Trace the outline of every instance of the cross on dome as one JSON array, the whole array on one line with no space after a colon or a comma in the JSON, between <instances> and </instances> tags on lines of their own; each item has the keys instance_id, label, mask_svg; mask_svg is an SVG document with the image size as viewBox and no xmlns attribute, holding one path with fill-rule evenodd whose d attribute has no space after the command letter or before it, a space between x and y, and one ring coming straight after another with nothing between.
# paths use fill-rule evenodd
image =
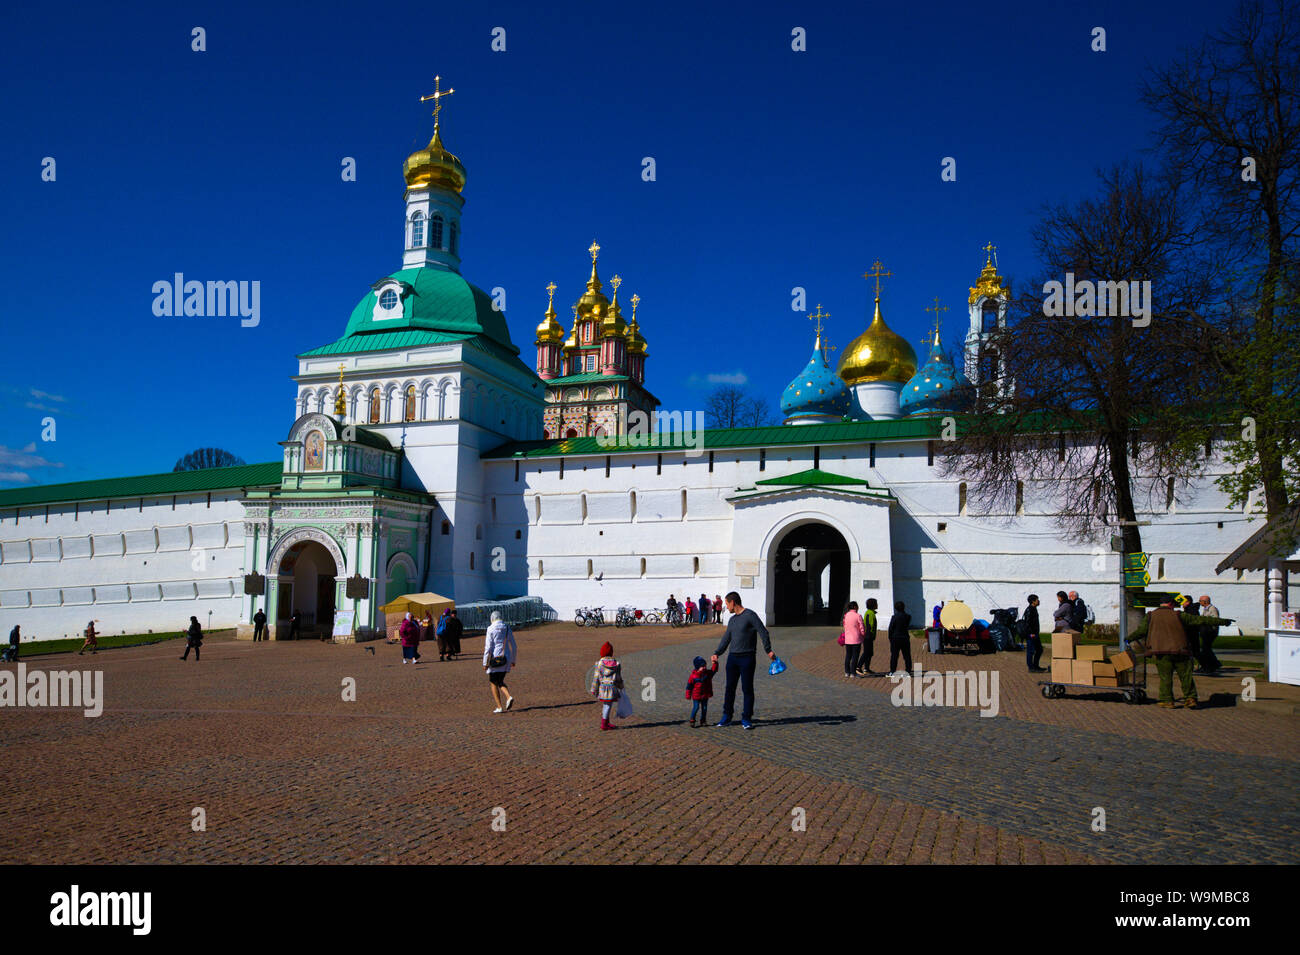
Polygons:
<instances>
[{"instance_id":1,"label":"cross on dome","mask_svg":"<svg viewBox=\"0 0 1300 955\"><path fill-rule=\"evenodd\" d=\"M874 263L871 270L863 274L863 278L874 279L875 283L875 298L879 301L880 293L880 279L883 277L892 277L892 272L884 271L883 263L878 258Z\"/></svg>"},{"instance_id":2,"label":"cross on dome","mask_svg":"<svg viewBox=\"0 0 1300 955\"><path fill-rule=\"evenodd\" d=\"M440 76L435 75L435 92L421 97L421 102L434 101L435 105L432 115L435 121L435 131L439 122L439 113L442 106L441 99L451 95L455 92L452 88L445 91L440 91Z\"/></svg>"}]
</instances>

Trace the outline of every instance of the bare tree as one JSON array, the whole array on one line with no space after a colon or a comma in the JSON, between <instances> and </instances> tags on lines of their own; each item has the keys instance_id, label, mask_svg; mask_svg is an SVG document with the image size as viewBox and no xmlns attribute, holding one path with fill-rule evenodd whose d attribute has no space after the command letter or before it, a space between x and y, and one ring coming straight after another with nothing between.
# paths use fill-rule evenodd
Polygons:
<instances>
[{"instance_id":1,"label":"bare tree","mask_svg":"<svg viewBox=\"0 0 1300 955\"><path fill-rule=\"evenodd\" d=\"M222 449L214 448L201 448L188 453L178 460L173 470L174 472L244 465L246 462L232 453Z\"/></svg>"},{"instance_id":2,"label":"bare tree","mask_svg":"<svg viewBox=\"0 0 1300 955\"><path fill-rule=\"evenodd\" d=\"M772 424L774 420L769 404L766 400L734 385L720 385L707 395L705 401L705 422L707 428L726 428L759 427Z\"/></svg>"},{"instance_id":3,"label":"bare tree","mask_svg":"<svg viewBox=\"0 0 1300 955\"><path fill-rule=\"evenodd\" d=\"M1039 482L1043 493L1056 497L1057 522L1072 541L1096 541L1105 529L1121 522L1126 551L1142 550L1136 515L1138 500L1166 494L1170 475L1181 492L1203 465L1181 407L1190 379L1182 354L1192 312L1204 290L1175 183L1136 167L1121 166L1101 174L1100 194L1071 206L1048 207L1033 235L1044 274L1021 289L1009 308L1007 327L995 333L993 347L1006 356L1015 388L984 391L980 411L944 449L944 471L968 480L968 499L976 509L1017 514L1028 482ZM1062 283L1062 297L1052 304L1051 282ZM1139 315L1145 290L1149 316ZM1084 288L1096 291L1089 301Z\"/></svg>"},{"instance_id":4,"label":"bare tree","mask_svg":"<svg viewBox=\"0 0 1300 955\"><path fill-rule=\"evenodd\" d=\"M1253 490L1261 488L1268 513L1280 514L1297 495L1297 422L1300 418L1300 322L1297 316L1297 238L1300 221L1300 13L1285 0L1266 5L1256 1L1242 3L1228 26L1150 77L1143 90L1144 102L1164 121L1160 133L1163 152L1200 199L1198 231L1223 257L1221 307L1205 319L1197 357L1205 371L1203 400L1210 406L1240 408L1241 427L1227 433L1233 473L1220 480L1235 506L1245 503Z\"/></svg>"}]
</instances>

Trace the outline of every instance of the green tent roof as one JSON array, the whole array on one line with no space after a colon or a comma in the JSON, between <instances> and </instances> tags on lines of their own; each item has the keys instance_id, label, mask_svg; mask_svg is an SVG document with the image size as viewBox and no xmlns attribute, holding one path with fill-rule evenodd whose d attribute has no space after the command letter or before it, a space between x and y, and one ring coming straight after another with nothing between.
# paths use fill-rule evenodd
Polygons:
<instances>
[{"instance_id":1,"label":"green tent roof","mask_svg":"<svg viewBox=\"0 0 1300 955\"><path fill-rule=\"evenodd\" d=\"M98 500L145 497L252 487L279 487L282 477L282 461L268 463L93 480L0 490L0 509L38 505L78 500Z\"/></svg>"}]
</instances>

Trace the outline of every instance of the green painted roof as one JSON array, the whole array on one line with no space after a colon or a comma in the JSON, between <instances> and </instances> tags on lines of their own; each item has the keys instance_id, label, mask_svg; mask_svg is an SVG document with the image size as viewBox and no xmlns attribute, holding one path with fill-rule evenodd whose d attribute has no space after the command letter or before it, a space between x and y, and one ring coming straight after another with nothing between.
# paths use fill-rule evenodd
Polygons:
<instances>
[{"instance_id":1,"label":"green painted roof","mask_svg":"<svg viewBox=\"0 0 1300 955\"><path fill-rule=\"evenodd\" d=\"M780 445L812 445L929 439L939 437L942 427L942 418L926 417L881 421L853 422L810 425L786 425L752 428L707 429L702 432L704 450L764 447ZM535 458L561 456L597 455L681 449L680 444L672 445L672 436L664 434L662 444L630 445L626 436L619 436L617 440L590 437L510 443L484 453L483 458ZM660 436L653 433L645 437L651 441Z\"/></svg>"},{"instance_id":2,"label":"green painted roof","mask_svg":"<svg viewBox=\"0 0 1300 955\"><path fill-rule=\"evenodd\" d=\"M490 295L467 281L457 272L439 268L401 269L388 277L411 286L410 292L403 297L403 315L399 318L376 320L373 313L377 300L377 293L372 288L355 307L344 333L344 338L365 333L387 333L404 330L421 330L465 337L485 335L515 355L520 354L510 338L504 313L494 308Z\"/></svg>"},{"instance_id":3,"label":"green painted roof","mask_svg":"<svg viewBox=\"0 0 1300 955\"><path fill-rule=\"evenodd\" d=\"M567 385L605 381L627 381L631 379L627 376L621 375L605 375L598 372L585 372L551 379L546 382L548 386L561 385Z\"/></svg>"},{"instance_id":4,"label":"green painted roof","mask_svg":"<svg viewBox=\"0 0 1300 955\"><path fill-rule=\"evenodd\" d=\"M83 481L0 490L0 509L23 507L78 500L103 500L115 498L132 498L191 493L250 487L278 487L282 479L282 462L278 462Z\"/></svg>"},{"instance_id":5,"label":"green painted roof","mask_svg":"<svg viewBox=\"0 0 1300 955\"><path fill-rule=\"evenodd\" d=\"M311 357L397 349L458 342L467 340L473 336L418 330L407 329L398 331L366 333L346 336L332 343L302 353L299 357Z\"/></svg>"},{"instance_id":6,"label":"green painted roof","mask_svg":"<svg viewBox=\"0 0 1300 955\"><path fill-rule=\"evenodd\" d=\"M804 486L869 485L867 480L836 474L818 469L807 469L788 475L755 481L755 485Z\"/></svg>"}]
</instances>

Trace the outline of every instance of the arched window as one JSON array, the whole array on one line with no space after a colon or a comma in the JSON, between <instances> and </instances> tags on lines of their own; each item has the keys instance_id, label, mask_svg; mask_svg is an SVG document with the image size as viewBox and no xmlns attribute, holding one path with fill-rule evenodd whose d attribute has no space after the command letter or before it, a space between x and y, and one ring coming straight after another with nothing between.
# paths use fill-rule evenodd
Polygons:
<instances>
[{"instance_id":1,"label":"arched window","mask_svg":"<svg viewBox=\"0 0 1300 955\"><path fill-rule=\"evenodd\" d=\"M960 482L958 490L959 502L959 515L963 516L967 516L967 482Z\"/></svg>"},{"instance_id":2,"label":"arched window","mask_svg":"<svg viewBox=\"0 0 1300 955\"><path fill-rule=\"evenodd\" d=\"M475 554L472 550L469 555L469 569L474 571L475 567Z\"/></svg>"},{"instance_id":3,"label":"arched window","mask_svg":"<svg viewBox=\"0 0 1300 955\"><path fill-rule=\"evenodd\" d=\"M565 438L574 438L578 437L578 433L576 429L571 428L566 431Z\"/></svg>"},{"instance_id":4,"label":"arched window","mask_svg":"<svg viewBox=\"0 0 1300 955\"><path fill-rule=\"evenodd\" d=\"M381 403L380 390L378 387L373 387L370 393L370 413L369 417L371 425L380 423L380 407Z\"/></svg>"},{"instance_id":5,"label":"arched window","mask_svg":"<svg viewBox=\"0 0 1300 955\"><path fill-rule=\"evenodd\" d=\"M646 558L642 557L644 558L640 558L640 575L643 579L646 576L647 564Z\"/></svg>"},{"instance_id":6,"label":"arched window","mask_svg":"<svg viewBox=\"0 0 1300 955\"><path fill-rule=\"evenodd\" d=\"M541 500L540 495L534 495L534 504L535 522L540 523L541 513Z\"/></svg>"},{"instance_id":7,"label":"arched window","mask_svg":"<svg viewBox=\"0 0 1300 955\"><path fill-rule=\"evenodd\" d=\"M593 577L593 561L589 558L586 563L587 567L587 577L589 578Z\"/></svg>"},{"instance_id":8,"label":"arched window","mask_svg":"<svg viewBox=\"0 0 1300 955\"><path fill-rule=\"evenodd\" d=\"M635 491L630 491L630 519L635 520L637 512L637 496Z\"/></svg>"},{"instance_id":9,"label":"arched window","mask_svg":"<svg viewBox=\"0 0 1300 955\"><path fill-rule=\"evenodd\" d=\"M543 561L539 558L537 565L537 576L540 580L544 575L544 570Z\"/></svg>"},{"instance_id":10,"label":"arched window","mask_svg":"<svg viewBox=\"0 0 1300 955\"><path fill-rule=\"evenodd\" d=\"M450 533L450 522L444 519L441 523L441 534L444 536L448 536Z\"/></svg>"},{"instance_id":11,"label":"arched window","mask_svg":"<svg viewBox=\"0 0 1300 955\"><path fill-rule=\"evenodd\" d=\"M457 222L453 221L450 227L450 251L452 255L458 255L458 226Z\"/></svg>"},{"instance_id":12,"label":"arched window","mask_svg":"<svg viewBox=\"0 0 1300 955\"><path fill-rule=\"evenodd\" d=\"M1016 510L1017 516L1024 516L1025 512L1024 505L1024 486L1023 481L1016 481Z\"/></svg>"},{"instance_id":13,"label":"arched window","mask_svg":"<svg viewBox=\"0 0 1300 955\"><path fill-rule=\"evenodd\" d=\"M482 540L483 536L483 529L481 524L476 524L475 533L475 540Z\"/></svg>"},{"instance_id":14,"label":"arched window","mask_svg":"<svg viewBox=\"0 0 1300 955\"><path fill-rule=\"evenodd\" d=\"M588 515L587 498L586 494L582 494L580 497L581 515L581 519L584 523L587 519Z\"/></svg>"},{"instance_id":15,"label":"arched window","mask_svg":"<svg viewBox=\"0 0 1300 955\"><path fill-rule=\"evenodd\" d=\"M684 521L687 515L687 493L684 488L681 492L681 517Z\"/></svg>"},{"instance_id":16,"label":"arched window","mask_svg":"<svg viewBox=\"0 0 1300 955\"><path fill-rule=\"evenodd\" d=\"M693 572L694 576L698 576L700 567L700 560L698 556L693 558Z\"/></svg>"},{"instance_id":17,"label":"arched window","mask_svg":"<svg viewBox=\"0 0 1300 955\"><path fill-rule=\"evenodd\" d=\"M424 247L425 241L425 220L422 212L417 211L412 218L411 243L411 248L420 248Z\"/></svg>"},{"instance_id":18,"label":"arched window","mask_svg":"<svg viewBox=\"0 0 1300 955\"><path fill-rule=\"evenodd\" d=\"M416 416L416 393L413 384L406 387L405 400L405 411L404 420L408 422L414 421Z\"/></svg>"},{"instance_id":19,"label":"arched window","mask_svg":"<svg viewBox=\"0 0 1300 955\"><path fill-rule=\"evenodd\" d=\"M430 218L430 230L429 243L430 247L438 250L442 250L443 232L444 220L440 214L436 214Z\"/></svg>"}]
</instances>

